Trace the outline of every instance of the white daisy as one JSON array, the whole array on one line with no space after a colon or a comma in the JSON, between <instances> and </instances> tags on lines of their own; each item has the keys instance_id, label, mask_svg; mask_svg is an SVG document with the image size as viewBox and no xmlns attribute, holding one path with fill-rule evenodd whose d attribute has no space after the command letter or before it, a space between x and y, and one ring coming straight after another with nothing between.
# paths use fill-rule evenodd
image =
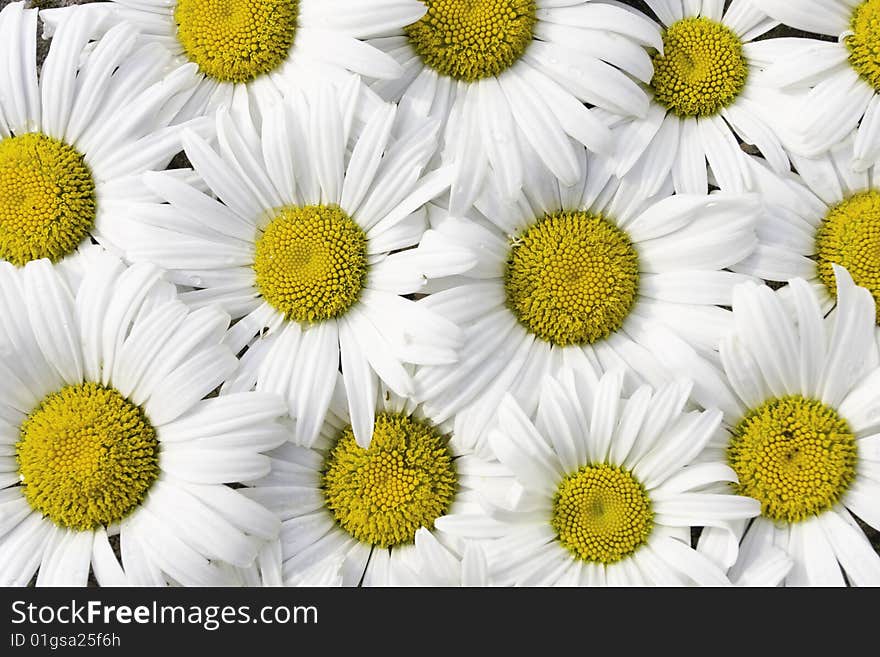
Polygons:
<instances>
[{"instance_id":1,"label":"white daisy","mask_svg":"<svg viewBox=\"0 0 880 657\"><path fill-rule=\"evenodd\" d=\"M192 100L183 110L182 116L199 116L224 104L243 102L251 104L251 114L259 121L263 111L294 87L309 87L319 81L345 82L353 73L372 79L395 79L403 73L403 69L393 58L367 43L367 39L393 34L423 16L426 8L417 0L113 0L109 3L90 4L89 10L103 17L112 25L125 20L139 27L142 41L156 45L180 62L191 62L199 67L201 81ZM63 10L44 11L48 35L68 18Z\"/></svg>"},{"instance_id":2,"label":"white daisy","mask_svg":"<svg viewBox=\"0 0 880 657\"><path fill-rule=\"evenodd\" d=\"M242 393L219 399L203 399L237 369L236 356L222 343L230 317L217 309L188 310L154 266L140 264L126 270L119 260L104 253L92 253L81 284L72 288L46 259L28 263L19 271L7 263L0 263L0 349L3 353L0 391L0 584L27 585L37 570L36 585L85 586L91 571L100 585L214 585L228 582L218 560L245 567L253 562L264 542L278 536L278 518L223 483L258 478L269 471L270 460L263 452L279 446L288 434L274 420L285 412L283 401L269 394ZM119 533L120 566L108 537Z\"/></svg>"},{"instance_id":3,"label":"white daisy","mask_svg":"<svg viewBox=\"0 0 880 657\"><path fill-rule=\"evenodd\" d=\"M874 338L875 307L869 291L856 286L845 270L835 265L837 307L826 320L819 297L805 280L795 278L789 285L790 305L767 287L748 283L735 289L733 307L735 330L720 341L723 372L710 381L706 367L700 371L704 385L718 389L717 398L725 400L725 423L729 430L711 442L701 458L715 463L724 459L739 476L735 491L759 500L763 513L751 523L734 524L734 536L707 529L700 538L700 549L726 567L732 565L731 579L767 561L774 547L786 550L795 564L785 579L787 585L824 585L839 584L880 585L880 559L850 513L874 528L880 528L880 402L880 358ZM671 362L686 363L691 356L675 347L666 354Z\"/></svg>"},{"instance_id":4,"label":"white daisy","mask_svg":"<svg viewBox=\"0 0 880 657\"><path fill-rule=\"evenodd\" d=\"M755 7L791 27L837 38L833 41L805 38L770 39L760 44L763 59L772 63L768 70L769 82L782 90L802 96L784 117L792 128L791 148L807 158L822 155L858 128L852 165L862 171L880 160L880 25L880 0L750 0Z\"/></svg>"},{"instance_id":5,"label":"white daisy","mask_svg":"<svg viewBox=\"0 0 880 657\"><path fill-rule=\"evenodd\" d=\"M454 437L427 421L413 402L402 399L381 385L371 404L376 417L370 448L361 448L355 440L348 412L343 380L340 376L321 433L311 448L290 442L271 452L273 470L242 492L280 516L282 523L280 542L283 581L289 585L308 585L333 573L341 573L342 586L433 585L440 586L479 585L485 582L485 558L478 548L446 535L439 524L459 514L476 514L481 508L471 489L478 481L498 476L498 469L462 451Z\"/></svg>"},{"instance_id":6,"label":"white daisy","mask_svg":"<svg viewBox=\"0 0 880 657\"><path fill-rule=\"evenodd\" d=\"M308 446L317 438L341 362L358 442L366 447L372 433L372 408L378 378L399 395L411 395L414 385L403 363L453 363L461 340L456 326L401 295L421 291L428 278L474 263L470 252L447 250L439 257L425 250L388 254L418 244L426 227L423 205L450 186L446 169L422 173L436 148L436 128L426 124L393 139L396 107L384 104L357 135L350 122L358 96L357 89L339 96L327 84L309 101L297 92L268 112L259 133L252 124L234 121L224 109L217 113L218 151L192 132L184 132L183 142L187 156L220 202L164 172L145 177L146 184L169 204L146 206L141 216L120 217L113 226L129 260L155 262L169 271L170 280L196 289L181 296L195 308L217 302L238 321L227 340L236 352L249 345L240 374L228 389L257 389L276 392L290 401L297 443Z\"/></svg>"},{"instance_id":7,"label":"white daisy","mask_svg":"<svg viewBox=\"0 0 880 657\"><path fill-rule=\"evenodd\" d=\"M720 0L698 0L684 3L667 0L646 0L663 25L663 51L653 53L654 76L651 81L652 103L645 118L622 122L614 131L619 144L615 173L619 176L629 175L648 193L653 193L670 175L676 192L685 193L707 193L710 182L726 192L741 192L750 186L748 158L739 145L740 141L757 146L775 169L786 172L790 165L779 139L763 117L766 111L762 104L766 83L761 80L761 66L751 57L752 41L778 24L750 5L751 0L735 0L728 4Z\"/></svg>"},{"instance_id":8,"label":"white daisy","mask_svg":"<svg viewBox=\"0 0 880 657\"><path fill-rule=\"evenodd\" d=\"M445 531L464 537L478 536L491 539L484 544L491 584L529 586L728 584L728 579L717 565L690 546L692 526L729 527L730 523L753 517L760 511L756 500L711 490L716 485L737 480L734 472L722 462L694 464L694 459L719 429L722 417L721 411L684 412L691 386L682 380L653 391L649 386L639 387L630 399L622 398L623 371L610 371L597 381L583 369L565 371L560 378L546 377L540 380L540 401L532 417L509 395L502 400L489 442L511 485L504 492L494 480L491 486L478 486L489 516L462 514L444 521Z\"/></svg>"},{"instance_id":9,"label":"white daisy","mask_svg":"<svg viewBox=\"0 0 880 657\"><path fill-rule=\"evenodd\" d=\"M809 159L792 156L800 175L789 172L780 176L770 171L758 160L754 161L754 178L767 203L767 215L757 228L760 243L753 254L734 267L738 271L773 281L786 281L796 277L805 279L814 289L826 311L832 307L836 290L836 282L832 266L836 264L846 268L857 284L869 290L876 301L880 303L880 171L875 166L858 173L849 166L854 154L854 141L851 137L835 147L825 156ZM880 325L880 311L876 317Z\"/></svg>"},{"instance_id":10,"label":"white daisy","mask_svg":"<svg viewBox=\"0 0 880 657\"><path fill-rule=\"evenodd\" d=\"M509 390L527 410L537 404L536 376L578 363L591 362L597 371L624 364L630 368L628 389L643 381L658 385L669 378L654 354L632 336L637 326L664 324L709 356L729 321L729 312L718 306L729 305L733 287L746 278L724 270L749 255L757 242L753 229L762 209L756 195L677 195L658 201L645 197L630 184L611 177L603 161L592 158L583 166L589 171L578 187L566 187L537 170L529 173L522 191L513 203L503 203L496 193L484 196L469 217L461 219L434 208L429 214L433 227L422 243L444 243L448 249L471 249L478 263L458 276L433 283L435 293L418 303L461 325L466 337L458 364L420 368L416 375L417 394L430 418L441 423L455 415L455 432L469 448L481 449L487 425L502 395Z\"/></svg>"},{"instance_id":11,"label":"white daisy","mask_svg":"<svg viewBox=\"0 0 880 657\"><path fill-rule=\"evenodd\" d=\"M135 28L120 23L99 40L89 43L90 13L72 8L65 26L55 35L38 80L36 58L37 10L24 9L23 2L15 2L0 11L0 123L0 258L17 266L45 257L57 263L94 237L108 246L104 230L117 214L136 214L138 202L151 196L139 179L144 171L165 168L180 147L178 129L167 125L195 88L194 66L170 67L169 57L154 57L149 48L135 48ZM204 122L193 122L190 127L204 130Z\"/></svg>"},{"instance_id":12,"label":"white daisy","mask_svg":"<svg viewBox=\"0 0 880 657\"><path fill-rule=\"evenodd\" d=\"M649 82L654 71L644 47L663 48L658 29L647 17L630 7L604 0L487 0L476 5L472 0L423 0L429 11L419 22L370 43L393 56L405 70L401 78L376 83L373 88L386 99L398 101L407 120L415 124L429 117L440 119L445 127L443 160L455 167L456 180L451 191L451 209L456 214L466 211L479 194L485 179L497 178L508 195L516 194L525 176L525 161L536 157L564 182L574 185L583 173L578 151L579 143L597 152L611 152L611 132L583 103L588 103L623 116L644 116L648 110L649 96L636 81Z\"/></svg>"}]
</instances>

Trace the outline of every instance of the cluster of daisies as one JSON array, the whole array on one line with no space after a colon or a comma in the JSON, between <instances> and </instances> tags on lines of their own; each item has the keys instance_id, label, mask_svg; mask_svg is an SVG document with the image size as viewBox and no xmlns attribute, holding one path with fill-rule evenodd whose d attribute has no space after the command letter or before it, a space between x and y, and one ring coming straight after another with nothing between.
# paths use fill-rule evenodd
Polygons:
<instances>
[{"instance_id":1,"label":"cluster of daisies","mask_svg":"<svg viewBox=\"0 0 880 657\"><path fill-rule=\"evenodd\" d=\"M871 543L880 518L880 0L646 0L641 8L608 0L111 0L55 10L6 2L0 19L0 585L307 586L880 585L880 558ZM779 24L814 34L810 38L772 38ZM52 43L38 67L37 33Z\"/></svg>"}]
</instances>

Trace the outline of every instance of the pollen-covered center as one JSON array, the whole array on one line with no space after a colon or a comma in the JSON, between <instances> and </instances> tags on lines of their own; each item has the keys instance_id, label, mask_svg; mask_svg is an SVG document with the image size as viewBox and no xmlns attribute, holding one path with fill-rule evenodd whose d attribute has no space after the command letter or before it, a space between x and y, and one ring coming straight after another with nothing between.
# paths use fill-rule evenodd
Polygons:
<instances>
[{"instance_id":1,"label":"pollen-covered center","mask_svg":"<svg viewBox=\"0 0 880 657\"><path fill-rule=\"evenodd\" d=\"M506 267L505 280L507 304L522 325L541 339L559 346L594 343L619 330L634 305L638 294L639 276L638 256L628 235L601 215L577 211L545 215L513 241Z\"/></svg>"},{"instance_id":2,"label":"pollen-covered center","mask_svg":"<svg viewBox=\"0 0 880 657\"><path fill-rule=\"evenodd\" d=\"M855 438L846 421L833 409L819 401L796 395L770 400L753 410L734 428L727 452L729 464L738 476L739 482L735 487L738 494L754 498L762 504L762 515L773 520L792 523L825 512L840 500L855 476L857 453Z\"/></svg>"},{"instance_id":3,"label":"pollen-covered center","mask_svg":"<svg viewBox=\"0 0 880 657\"><path fill-rule=\"evenodd\" d=\"M410 43L425 65L442 75L468 82L500 74L514 64L523 54L533 38L533 30L536 23L536 4L534 0L422 0L428 7L427 13L418 21L405 29Z\"/></svg>"},{"instance_id":4,"label":"pollen-covered center","mask_svg":"<svg viewBox=\"0 0 880 657\"><path fill-rule=\"evenodd\" d=\"M46 257L55 263L73 252L88 235L94 224L96 216L95 183L82 155L69 145L40 133L27 133L0 140L0 258L20 267L31 261Z\"/></svg>"},{"instance_id":5,"label":"pollen-covered center","mask_svg":"<svg viewBox=\"0 0 880 657\"><path fill-rule=\"evenodd\" d=\"M46 397L21 425L16 450L24 496L32 507L61 527L85 531L120 521L139 505L159 474L158 452L159 446L155 431L142 410L115 390L95 382L68 386Z\"/></svg>"},{"instance_id":6,"label":"pollen-covered center","mask_svg":"<svg viewBox=\"0 0 880 657\"><path fill-rule=\"evenodd\" d=\"M880 93L880 0L866 0L855 8L852 15L850 28L852 33L844 41L849 51L849 62L858 74L876 90Z\"/></svg>"},{"instance_id":7,"label":"pollen-covered center","mask_svg":"<svg viewBox=\"0 0 880 657\"><path fill-rule=\"evenodd\" d=\"M435 520L449 511L457 489L457 475L453 457L444 438L432 425L404 415L384 412L377 415L370 448L366 449L357 446L351 427L344 430L335 446L327 455L323 475L323 487L328 507L341 527L359 541L384 548L413 542L418 528L432 528Z\"/></svg>"},{"instance_id":8,"label":"pollen-covered center","mask_svg":"<svg viewBox=\"0 0 880 657\"><path fill-rule=\"evenodd\" d=\"M652 84L655 100L677 115L685 117L702 117L714 115L732 103L743 90L748 76L748 65L743 55L742 41L731 29L720 23L703 17L690 17L677 21L663 33L664 52L653 55L654 73Z\"/></svg>"},{"instance_id":9,"label":"pollen-covered center","mask_svg":"<svg viewBox=\"0 0 880 657\"><path fill-rule=\"evenodd\" d=\"M286 59L293 44L297 25L299 0L177 0L174 16L177 27L177 38L187 56L206 75L220 81L238 83L248 82L279 67Z\"/></svg>"},{"instance_id":10,"label":"pollen-covered center","mask_svg":"<svg viewBox=\"0 0 880 657\"><path fill-rule=\"evenodd\" d=\"M651 501L641 483L627 469L606 464L584 466L561 481L554 499L551 523L561 544L579 559L593 563L611 564L629 556L647 542L653 527L653 514Z\"/></svg>"},{"instance_id":11,"label":"pollen-covered center","mask_svg":"<svg viewBox=\"0 0 880 657\"><path fill-rule=\"evenodd\" d=\"M287 206L279 210L257 241L254 266L257 286L264 299L289 320L303 323L320 322L343 315L358 299L367 277L367 238L365 232L340 208L334 205L303 206Z\"/></svg>"},{"instance_id":12,"label":"pollen-covered center","mask_svg":"<svg viewBox=\"0 0 880 657\"><path fill-rule=\"evenodd\" d=\"M864 287L871 292L877 305L877 321L880 325L880 191L873 190L854 195L831 208L817 229L816 238L816 255L818 275L832 296L836 294L836 280L832 265L837 264L847 269L857 285Z\"/></svg>"}]
</instances>

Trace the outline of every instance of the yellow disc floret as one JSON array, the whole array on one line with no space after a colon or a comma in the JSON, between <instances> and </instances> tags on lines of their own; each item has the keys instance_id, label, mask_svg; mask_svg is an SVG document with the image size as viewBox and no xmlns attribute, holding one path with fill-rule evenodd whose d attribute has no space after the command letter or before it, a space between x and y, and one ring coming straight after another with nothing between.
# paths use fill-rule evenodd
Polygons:
<instances>
[{"instance_id":1,"label":"yellow disc floret","mask_svg":"<svg viewBox=\"0 0 880 657\"><path fill-rule=\"evenodd\" d=\"M839 501L855 477L857 450L855 439L846 421L833 409L818 401L795 395L770 400L750 412L734 429L727 453L729 463L740 479L735 489L738 494L754 498L761 503L763 516L776 521L797 522L826 511Z\"/></svg>"},{"instance_id":2,"label":"yellow disc floret","mask_svg":"<svg viewBox=\"0 0 880 657\"><path fill-rule=\"evenodd\" d=\"M514 240L507 263L505 279L508 306L527 329L540 338L559 346L593 343L620 329L637 299L639 276L638 256L627 234L600 215L583 212L563 212L544 216Z\"/></svg>"},{"instance_id":3,"label":"yellow disc floret","mask_svg":"<svg viewBox=\"0 0 880 657\"><path fill-rule=\"evenodd\" d=\"M880 191L873 190L854 195L831 208L817 230L816 237L816 255L818 274L832 296L836 295L836 281L832 265L837 264L847 269L857 285L864 287L871 292L877 305L877 321L880 325Z\"/></svg>"},{"instance_id":4,"label":"yellow disc floret","mask_svg":"<svg viewBox=\"0 0 880 657\"><path fill-rule=\"evenodd\" d=\"M220 81L238 83L248 82L279 67L286 59L293 44L297 25L299 0L178 0L174 15L177 26L177 37L187 56L208 76Z\"/></svg>"},{"instance_id":5,"label":"yellow disc floret","mask_svg":"<svg viewBox=\"0 0 880 657\"><path fill-rule=\"evenodd\" d=\"M377 415L370 448L364 449L358 446L350 427L343 431L335 446L326 457L323 478L323 486L328 507L341 527L359 541L384 548L413 542L418 528L432 528L435 520L449 511L457 488L457 475L452 455L443 436L431 424L403 415L384 412Z\"/></svg>"},{"instance_id":6,"label":"yellow disc floret","mask_svg":"<svg viewBox=\"0 0 880 657\"><path fill-rule=\"evenodd\" d=\"M593 563L611 564L629 556L647 542L653 527L653 513L650 499L641 483L627 469L606 464L587 465L562 480L554 498L551 524L561 544L579 559Z\"/></svg>"},{"instance_id":7,"label":"yellow disc floret","mask_svg":"<svg viewBox=\"0 0 880 657\"><path fill-rule=\"evenodd\" d=\"M849 52L849 62L859 75L876 90L880 93L880 0L866 0L856 7L853 12L851 22L851 34L844 40Z\"/></svg>"},{"instance_id":8,"label":"yellow disc floret","mask_svg":"<svg viewBox=\"0 0 880 657\"><path fill-rule=\"evenodd\" d=\"M0 257L19 267L35 259L46 258L56 262L73 252L88 235L94 224L96 216L95 184L89 168L80 154L69 145L40 133L27 133L0 140Z\"/></svg>"},{"instance_id":9,"label":"yellow disc floret","mask_svg":"<svg viewBox=\"0 0 880 657\"><path fill-rule=\"evenodd\" d=\"M24 495L32 507L61 527L84 531L118 522L138 506L159 474L158 455L159 444L154 429L141 409L115 390L96 383L83 383L69 386L46 397L22 424L16 449Z\"/></svg>"},{"instance_id":10,"label":"yellow disc floret","mask_svg":"<svg viewBox=\"0 0 880 657\"><path fill-rule=\"evenodd\" d=\"M334 205L301 207L289 206L280 209L257 241L254 267L257 287L268 303L290 320L303 323L324 321L344 314L358 299L366 280L367 268L367 238L363 230L340 208Z\"/></svg>"},{"instance_id":11,"label":"yellow disc floret","mask_svg":"<svg viewBox=\"0 0 880 657\"><path fill-rule=\"evenodd\" d=\"M655 70L652 84L655 100L677 115L685 117L702 117L714 115L732 103L743 90L748 74L748 65L743 55L742 41L731 29L720 23L703 17L689 17L676 22L663 33L664 52L655 54L653 60Z\"/></svg>"},{"instance_id":12,"label":"yellow disc floret","mask_svg":"<svg viewBox=\"0 0 880 657\"><path fill-rule=\"evenodd\" d=\"M468 82L500 74L514 64L523 54L533 38L533 29L536 23L536 3L532 0L422 0L428 7L427 13L417 22L405 29L411 45L427 66L442 75Z\"/></svg>"}]
</instances>

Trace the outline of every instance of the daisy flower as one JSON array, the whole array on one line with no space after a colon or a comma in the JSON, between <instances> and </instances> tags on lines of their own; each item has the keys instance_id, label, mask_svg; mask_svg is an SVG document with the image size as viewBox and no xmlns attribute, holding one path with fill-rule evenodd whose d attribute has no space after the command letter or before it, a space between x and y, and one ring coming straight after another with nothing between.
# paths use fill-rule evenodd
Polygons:
<instances>
[{"instance_id":1,"label":"daisy flower","mask_svg":"<svg viewBox=\"0 0 880 657\"><path fill-rule=\"evenodd\" d=\"M472 547L440 530L440 523L459 514L476 514L480 507L471 489L478 480L495 478L498 469L461 450L454 436L425 419L417 405L398 396L383 386L373 389L372 409L376 417L370 446L364 450L355 440L342 377L338 377L331 405L316 441L310 448L290 442L271 452L272 471L241 492L281 517L280 543L283 581L289 585L308 583L320 573L340 572L342 586L477 585L485 581L485 557L476 547Z\"/></svg>"},{"instance_id":2,"label":"daisy flower","mask_svg":"<svg viewBox=\"0 0 880 657\"><path fill-rule=\"evenodd\" d=\"M789 303L767 287L748 283L736 288L733 301L734 330L719 343L723 371L710 381L708 367L700 370L704 385L717 388L717 398L724 402L726 432L711 441L701 459L713 462L724 460L739 476L733 491L759 500L762 514L751 523L733 524L734 533L721 535L711 527L702 532L699 549L730 570L732 579L769 559L775 547L789 553L794 565L784 581L786 585L880 585L880 558L850 513L874 528L880 528L880 396L880 358L874 338L875 307L869 291L856 286L846 271L835 264L837 307L826 319L820 298L806 281L797 278L789 283ZM679 345L668 345L667 359L688 369L689 354Z\"/></svg>"},{"instance_id":3,"label":"daisy flower","mask_svg":"<svg viewBox=\"0 0 880 657\"><path fill-rule=\"evenodd\" d=\"M485 180L497 176L508 195L515 195L524 178L525 161L535 157L566 183L574 184L583 174L578 152L579 143L597 152L611 153L612 137L606 125L584 106L584 102L624 116L645 116L650 98L636 81L649 82L654 71L644 46L662 49L658 28L646 17L632 8L604 0L487 0L478 4L470 0L423 0L428 12L417 23L369 42L391 55L404 68L401 78L376 83L373 88L384 98L400 102L402 112L414 123L427 116L441 120L445 126L443 160L456 168L450 203L454 213L464 212L477 197Z\"/></svg>"},{"instance_id":4,"label":"daisy flower","mask_svg":"<svg viewBox=\"0 0 880 657\"><path fill-rule=\"evenodd\" d=\"M259 392L242 393L219 399L203 399L237 369L236 356L222 343L230 317L216 309L189 310L153 265L136 265L126 270L119 259L101 252L90 254L82 282L73 288L47 260L32 261L19 270L7 263L0 264L0 319L2 323L0 397L0 584L25 585L36 575L36 585L85 586L91 571L100 585L213 585L227 583L218 560L245 567L253 562L264 542L278 536L277 517L224 484L259 477L269 472L270 460L263 452L277 447L288 435L274 420L285 412L283 400ZM108 537L117 534L121 566Z\"/></svg>"},{"instance_id":5,"label":"daisy flower","mask_svg":"<svg viewBox=\"0 0 880 657\"><path fill-rule=\"evenodd\" d=\"M460 275L432 283L433 294L418 303L461 325L466 339L458 364L420 368L416 375L417 395L429 417L441 423L454 416L456 434L472 448L480 450L491 415L505 392L511 391L524 408L533 409L539 392L533 382L544 373L587 361L598 371L616 366L629 367L628 387L644 381L657 385L668 379L656 357L633 337L631 329L642 324L665 324L710 357L729 320L729 312L717 306L730 305L733 286L746 279L725 269L749 255L757 242L753 228L762 210L755 194L676 195L658 201L645 197L630 184L611 177L604 161L593 158L584 166L590 171L578 187L566 187L537 170L528 175L520 197L507 204L495 192L485 195L471 214L462 220L434 207L430 213L433 227L422 243L443 243L450 249L471 249L478 264Z\"/></svg>"},{"instance_id":6,"label":"daisy flower","mask_svg":"<svg viewBox=\"0 0 880 657\"><path fill-rule=\"evenodd\" d=\"M767 217L756 227L760 242L754 253L736 266L735 270L777 282L801 277L813 287L824 309L829 310L833 305L836 292L835 264L845 267L857 285L867 289L880 305L880 169L874 166L858 173L849 166L854 154L854 138L842 142L825 155L814 159L792 157L800 175L789 172L780 176L770 171L758 160L754 161L755 185L764 195L768 208ZM876 321L880 325L880 310Z\"/></svg>"},{"instance_id":7,"label":"daisy flower","mask_svg":"<svg viewBox=\"0 0 880 657\"><path fill-rule=\"evenodd\" d=\"M227 339L236 352L249 345L241 370L228 389L257 389L275 392L289 400L296 442L308 447L317 436L341 365L358 443L366 447L372 434L373 398L379 378L395 393L406 396L413 392L412 378L404 363L453 363L461 340L456 326L401 295L420 291L430 276L442 275L474 261L469 251L448 249L438 255L425 251L389 253L417 245L426 227L423 205L449 187L448 169L422 174L436 147L436 128L425 124L393 139L396 107L384 104L358 133L349 121L358 92L338 94L327 84L311 100L296 92L267 113L260 132L251 124L233 120L225 109L217 113L218 150L190 131L182 136L186 154L218 200L164 172L145 177L147 186L169 203L152 205L143 216L120 217L113 226L129 260L158 263L175 283L195 289L181 296L195 308L217 302L238 321Z\"/></svg>"},{"instance_id":8,"label":"daisy flower","mask_svg":"<svg viewBox=\"0 0 880 657\"><path fill-rule=\"evenodd\" d=\"M170 120L196 87L194 66L171 67L168 58L150 56L150 49L134 47L135 29L129 24L117 25L98 40L89 42L90 13L70 8L69 19L55 36L38 78L36 58L37 10L25 9L22 2L8 4L0 13L0 58L4 63L0 76L0 259L18 266L43 258L59 263L93 237L106 244L104 229L119 214L136 214L138 201L150 194L138 178L144 171L165 168L175 153L180 150L178 128L168 128ZM204 123L198 122L189 126L204 129Z\"/></svg>"},{"instance_id":9,"label":"daisy flower","mask_svg":"<svg viewBox=\"0 0 880 657\"><path fill-rule=\"evenodd\" d=\"M622 397L623 371L609 371L597 381L582 368L540 380L540 402L532 417L508 394L502 401L488 441L510 483L506 492L497 484L478 488L489 516L460 515L444 521L443 528L451 534L491 538L484 544L491 582L496 585L540 586L729 584L720 567L689 546L692 526L728 527L729 523L758 515L759 503L749 498L706 490L716 484L737 480L732 470L722 462L694 464L694 459L718 430L723 416L719 410L684 412L691 385L680 380L656 390L642 385L629 399Z\"/></svg>"},{"instance_id":10,"label":"daisy flower","mask_svg":"<svg viewBox=\"0 0 880 657\"><path fill-rule=\"evenodd\" d=\"M880 0L750 0L756 8L791 27L837 38L835 42L806 38L771 39L762 44L766 59L773 62L767 71L771 83L783 90L801 96L792 111L785 115L788 122L794 122L794 139L790 147L803 156L814 157L824 154L857 128L853 164L859 171L871 167L880 157L880 25Z\"/></svg>"},{"instance_id":11,"label":"daisy flower","mask_svg":"<svg viewBox=\"0 0 880 657\"><path fill-rule=\"evenodd\" d=\"M263 110L295 86L309 86L319 80L343 82L355 73L372 79L395 79L403 73L403 69L393 58L367 43L367 39L394 33L424 16L426 9L418 0L114 0L90 6L89 10L106 18L110 25L125 20L139 27L142 41L156 45L180 62L190 62L198 67L201 79L192 101L183 111L183 116L199 116L235 99L252 104L252 113L258 121ZM48 35L68 18L63 10L49 10L45 12Z\"/></svg>"},{"instance_id":12,"label":"daisy flower","mask_svg":"<svg viewBox=\"0 0 880 657\"><path fill-rule=\"evenodd\" d=\"M740 141L757 146L775 169L786 172L790 165L779 139L763 117L766 111L762 104L765 83L761 79L761 67L752 57L752 41L778 24L753 7L750 0L735 0L726 8L722 0L698 0L684 3L667 0L646 0L662 24L663 49L653 52L652 103L645 117L623 122L615 131L619 144L616 174L621 177L627 174L652 194L670 174L675 190L681 193L706 193L711 182L724 191L741 192L750 186L747 157L739 145Z\"/></svg>"}]
</instances>

